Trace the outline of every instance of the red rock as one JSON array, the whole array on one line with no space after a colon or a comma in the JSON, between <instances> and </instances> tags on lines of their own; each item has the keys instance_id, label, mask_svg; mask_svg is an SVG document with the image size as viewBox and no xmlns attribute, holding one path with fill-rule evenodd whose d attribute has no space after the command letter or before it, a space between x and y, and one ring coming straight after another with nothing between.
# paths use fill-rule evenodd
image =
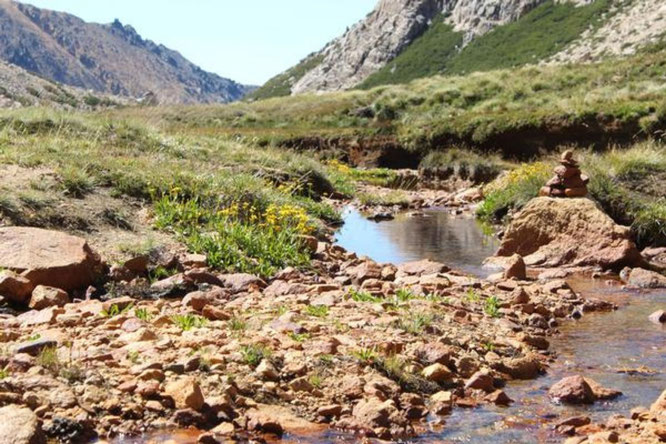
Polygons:
<instances>
[{"instance_id":1,"label":"red rock","mask_svg":"<svg viewBox=\"0 0 666 444\"><path fill-rule=\"evenodd\" d=\"M397 412L394 402L390 400L382 401L376 398L362 399L354 408L352 413L355 419L361 423L373 428L384 427L388 427L391 425L390 416Z\"/></svg>"},{"instance_id":2,"label":"red rock","mask_svg":"<svg viewBox=\"0 0 666 444\"><path fill-rule=\"evenodd\" d=\"M126 261L123 265L125 268L134 273L141 274L146 273L149 262L149 257L145 255L140 255Z\"/></svg>"},{"instance_id":3,"label":"red rock","mask_svg":"<svg viewBox=\"0 0 666 444\"><path fill-rule=\"evenodd\" d=\"M589 378L584 378L586 383L589 385L593 393L595 400L606 400L613 399L622 395L621 391L616 390L604 387L595 381Z\"/></svg>"},{"instance_id":4,"label":"red rock","mask_svg":"<svg viewBox=\"0 0 666 444\"><path fill-rule=\"evenodd\" d=\"M587 382L582 376L577 375L564 378L549 389L549 396L556 401L571 404L590 404L594 402L595 398L593 391Z\"/></svg>"},{"instance_id":5,"label":"red rock","mask_svg":"<svg viewBox=\"0 0 666 444\"><path fill-rule=\"evenodd\" d=\"M398 271L409 275L429 275L441 273L445 273L451 269L444 264L436 262L427 259L424 260L406 263L398 266Z\"/></svg>"},{"instance_id":6,"label":"red rock","mask_svg":"<svg viewBox=\"0 0 666 444\"><path fill-rule=\"evenodd\" d=\"M488 393L495 391L494 384L494 378L488 372L481 370L472 375L468 380L465 385L465 389L473 389L482 390Z\"/></svg>"},{"instance_id":7,"label":"red rock","mask_svg":"<svg viewBox=\"0 0 666 444\"><path fill-rule=\"evenodd\" d=\"M493 404L502 406L506 406L513 402L513 401L504 391L500 390L496 390L485 397L484 399Z\"/></svg>"},{"instance_id":8,"label":"red rock","mask_svg":"<svg viewBox=\"0 0 666 444\"><path fill-rule=\"evenodd\" d=\"M238 273L234 274L227 274L219 276L226 286L231 288L234 293L239 293L244 291L248 291L252 289L262 289L266 287L266 283L258 277L250 274L242 273Z\"/></svg>"},{"instance_id":9,"label":"red rock","mask_svg":"<svg viewBox=\"0 0 666 444\"><path fill-rule=\"evenodd\" d=\"M25 304L29 302L31 294L35 286L26 278L10 271L4 271L0 273L0 295L1 295L14 302L21 304Z\"/></svg>"},{"instance_id":10,"label":"red rock","mask_svg":"<svg viewBox=\"0 0 666 444\"><path fill-rule=\"evenodd\" d=\"M509 260L508 264L503 276L506 279L510 279L525 280L527 277L526 269L526 265L522 257L518 254L514 254Z\"/></svg>"},{"instance_id":11,"label":"red rock","mask_svg":"<svg viewBox=\"0 0 666 444\"><path fill-rule=\"evenodd\" d=\"M39 285L32 291L32 296L30 300L29 307L36 310L40 310L48 307L57 306L61 307L70 302L67 292L66 292L57 288L42 286L44 285Z\"/></svg>"},{"instance_id":12,"label":"red rock","mask_svg":"<svg viewBox=\"0 0 666 444\"><path fill-rule=\"evenodd\" d=\"M173 399L177 408L182 409L189 408L196 411L200 411L204 404L204 397L198 383L192 379L186 378L168 384L165 389L165 393Z\"/></svg>"},{"instance_id":13,"label":"red rock","mask_svg":"<svg viewBox=\"0 0 666 444\"><path fill-rule=\"evenodd\" d=\"M67 291L84 288L92 284L102 275L103 269L100 259L90 248L84 239L59 232L27 227L8 227L0 229L0 267L19 272L34 285L45 285L63 289Z\"/></svg>"},{"instance_id":14,"label":"red rock","mask_svg":"<svg viewBox=\"0 0 666 444\"><path fill-rule=\"evenodd\" d=\"M221 308L211 305L206 305L202 310L202 315L206 318L210 320L217 321L223 321L228 320L232 317Z\"/></svg>"},{"instance_id":15,"label":"red rock","mask_svg":"<svg viewBox=\"0 0 666 444\"><path fill-rule=\"evenodd\" d=\"M629 228L616 225L611 218L602 212L593 201L586 199L558 199L546 197L541 197L532 200L515 216L507 229L497 256L510 256L517 253L524 257L528 265L540 262L542 266L555 267L566 265L583 266L599 266L605 269L618 269L624 266L635 266L643 262L640 254L632 240Z\"/></svg>"},{"instance_id":16,"label":"red rock","mask_svg":"<svg viewBox=\"0 0 666 444\"><path fill-rule=\"evenodd\" d=\"M17 319L21 324L23 326L31 326L54 323L57 315L62 313L65 310L55 307L51 307L46 309L40 310L32 310L28 312L22 314L17 317Z\"/></svg>"},{"instance_id":17,"label":"red rock","mask_svg":"<svg viewBox=\"0 0 666 444\"><path fill-rule=\"evenodd\" d=\"M666 413L666 390L665 390L650 408L650 411L654 413L661 414L662 414Z\"/></svg>"}]
</instances>

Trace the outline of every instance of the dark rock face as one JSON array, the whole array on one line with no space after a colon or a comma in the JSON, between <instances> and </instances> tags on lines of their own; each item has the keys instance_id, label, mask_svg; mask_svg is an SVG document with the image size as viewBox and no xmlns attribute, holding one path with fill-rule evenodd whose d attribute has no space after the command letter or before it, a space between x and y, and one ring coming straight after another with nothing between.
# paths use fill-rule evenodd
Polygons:
<instances>
[{"instance_id":1,"label":"dark rock face","mask_svg":"<svg viewBox=\"0 0 666 444\"><path fill-rule=\"evenodd\" d=\"M3 1L0 5L0 58L46 78L69 85L119 95L139 97L150 91L158 93L157 100L161 103L203 103L230 102L241 98L247 93L245 86L205 71L190 62L177 52L148 40L144 40L132 27L116 21L107 25L87 23L69 14L40 9L29 5Z\"/></svg>"}]
</instances>

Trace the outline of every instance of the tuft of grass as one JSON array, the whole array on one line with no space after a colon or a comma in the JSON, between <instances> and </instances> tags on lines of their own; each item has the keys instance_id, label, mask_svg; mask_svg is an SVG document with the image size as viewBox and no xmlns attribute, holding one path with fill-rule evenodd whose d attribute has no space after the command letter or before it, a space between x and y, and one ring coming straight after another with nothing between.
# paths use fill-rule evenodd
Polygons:
<instances>
[{"instance_id":1,"label":"tuft of grass","mask_svg":"<svg viewBox=\"0 0 666 444\"><path fill-rule=\"evenodd\" d=\"M500 303L499 299L495 296L492 296L485 300L484 311L489 317L496 318L500 317L500 311L499 313Z\"/></svg>"},{"instance_id":2,"label":"tuft of grass","mask_svg":"<svg viewBox=\"0 0 666 444\"><path fill-rule=\"evenodd\" d=\"M402 191L396 190L390 192L378 193L362 193L358 195L358 199L363 205L376 206L399 206L406 207L409 203L409 196Z\"/></svg>"},{"instance_id":3,"label":"tuft of grass","mask_svg":"<svg viewBox=\"0 0 666 444\"><path fill-rule=\"evenodd\" d=\"M241 318L234 316L229 320L228 325L230 330L234 332L242 332L246 330L247 328L247 322L245 321Z\"/></svg>"},{"instance_id":4,"label":"tuft of grass","mask_svg":"<svg viewBox=\"0 0 666 444\"><path fill-rule=\"evenodd\" d=\"M508 163L500 158L497 154L489 153L480 154L471 149L465 150L458 148L453 148L443 151L431 151L420 162L419 168L426 176L430 174L436 174L438 178L442 178L453 177L471 181L475 183L485 183L493 180L509 167Z\"/></svg>"},{"instance_id":5,"label":"tuft of grass","mask_svg":"<svg viewBox=\"0 0 666 444\"><path fill-rule=\"evenodd\" d=\"M173 315L171 318L172 322L176 325L183 331L189 331L193 329L204 328L208 324L208 320L205 318L200 316L189 314L184 315Z\"/></svg>"},{"instance_id":6,"label":"tuft of grass","mask_svg":"<svg viewBox=\"0 0 666 444\"><path fill-rule=\"evenodd\" d=\"M127 306L122 309L117 305L113 304L108 311L106 310L102 310L99 314L103 317L112 318L119 315L128 313L133 307L133 303Z\"/></svg>"},{"instance_id":7,"label":"tuft of grass","mask_svg":"<svg viewBox=\"0 0 666 444\"><path fill-rule=\"evenodd\" d=\"M58 374L62 366L62 364L59 358L57 350L55 347L48 347L41 350L36 359L37 364L42 367L54 374Z\"/></svg>"},{"instance_id":8,"label":"tuft of grass","mask_svg":"<svg viewBox=\"0 0 666 444\"><path fill-rule=\"evenodd\" d=\"M268 348L262 345L249 345L241 347L241 354L245 363L252 367L257 367L261 362L264 359L270 358L272 352Z\"/></svg>"},{"instance_id":9,"label":"tuft of grass","mask_svg":"<svg viewBox=\"0 0 666 444\"><path fill-rule=\"evenodd\" d=\"M135 308L134 311L135 316L139 319L145 322L149 322L152 318L152 316L149 311L145 308Z\"/></svg>"},{"instance_id":10,"label":"tuft of grass","mask_svg":"<svg viewBox=\"0 0 666 444\"><path fill-rule=\"evenodd\" d=\"M432 314L420 313L416 313L414 314L409 314L406 318L400 319L397 323L397 327L413 335L421 335L432 325L434 321L434 317Z\"/></svg>"},{"instance_id":11,"label":"tuft of grass","mask_svg":"<svg viewBox=\"0 0 666 444\"><path fill-rule=\"evenodd\" d=\"M329 307L322 305L312 306L314 305L309 305L306 309L306 313L311 316L319 318L325 318L328 316L329 312Z\"/></svg>"},{"instance_id":12,"label":"tuft of grass","mask_svg":"<svg viewBox=\"0 0 666 444\"><path fill-rule=\"evenodd\" d=\"M9 377L10 376L10 372L7 366L4 368L0 368L0 381Z\"/></svg>"},{"instance_id":13,"label":"tuft of grass","mask_svg":"<svg viewBox=\"0 0 666 444\"><path fill-rule=\"evenodd\" d=\"M379 303L384 302L384 299L380 297L374 296L368 292L364 291L357 290L351 287L348 291L348 297L357 302L362 302Z\"/></svg>"},{"instance_id":14,"label":"tuft of grass","mask_svg":"<svg viewBox=\"0 0 666 444\"><path fill-rule=\"evenodd\" d=\"M310 339L311 335L307 333L303 333L299 334L294 332L290 332L288 335L291 339L295 341L300 343L304 342L309 339Z\"/></svg>"},{"instance_id":15,"label":"tuft of grass","mask_svg":"<svg viewBox=\"0 0 666 444\"><path fill-rule=\"evenodd\" d=\"M364 364L372 364L378 359L378 355L376 347L370 348L361 348L352 352L352 356Z\"/></svg>"},{"instance_id":16,"label":"tuft of grass","mask_svg":"<svg viewBox=\"0 0 666 444\"><path fill-rule=\"evenodd\" d=\"M95 186L94 178L83 169L73 166L68 166L60 170L61 187L66 194L76 198L81 198L90 193L94 190Z\"/></svg>"}]
</instances>

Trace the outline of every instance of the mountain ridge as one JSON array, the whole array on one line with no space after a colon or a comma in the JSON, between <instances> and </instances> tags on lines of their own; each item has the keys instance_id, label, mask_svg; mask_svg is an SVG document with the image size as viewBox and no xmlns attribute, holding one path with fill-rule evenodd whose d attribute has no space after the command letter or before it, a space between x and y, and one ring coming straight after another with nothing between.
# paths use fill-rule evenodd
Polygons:
<instances>
[{"instance_id":1,"label":"mountain ridge","mask_svg":"<svg viewBox=\"0 0 666 444\"><path fill-rule=\"evenodd\" d=\"M183 103L227 103L242 98L251 88L204 70L189 61L178 52L141 37L135 29L116 20L109 24L88 23L71 14L43 9L27 4L6 0L0 0L0 58L43 77L72 86L121 96L140 97L147 93L155 94L159 102L164 104Z\"/></svg>"}]
</instances>

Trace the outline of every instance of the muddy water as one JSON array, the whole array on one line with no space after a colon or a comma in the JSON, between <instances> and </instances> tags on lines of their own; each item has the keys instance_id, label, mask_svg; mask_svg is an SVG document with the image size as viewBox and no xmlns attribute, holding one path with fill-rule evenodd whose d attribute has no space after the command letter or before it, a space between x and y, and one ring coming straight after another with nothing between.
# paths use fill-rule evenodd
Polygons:
<instances>
[{"instance_id":1,"label":"muddy water","mask_svg":"<svg viewBox=\"0 0 666 444\"><path fill-rule=\"evenodd\" d=\"M431 417L431 431L414 440L415 443L560 443L563 437L553 432L553 424L570 416L587 415L595 419L604 419L615 413L625 414L638 405L649 406L666 387L666 329L649 322L647 318L651 313L666 306L666 291L641 293L624 291L618 284L583 277L569 280L574 289L586 296L612 301L621 306L617 312L585 315L581 320L566 322L560 327L561 334L551 340L551 349L558 354L557 362L538 380L509 383L504 391L515 401L509 408L490 406L473 409L456 409L452 415L444 418L445 424L441 425ZM401 263L426 258L446 263L452 267L482 277L492 272L481 266L483 259L493 254L498 245L495 240L485 235L472 218L452 216L444 211L432 210L417 218L400 215L393 221L378 223L367 221L357 212L348 209L345 215L346 224L337 235L338 244L360 255L366 255L379 262ZM561 378L574 374L583 374L610 388L621 390L625 394L618 399L584 407L555 405L547 399L547 389ZM195 443L198 433L160 433L147 437L114 441L123 444L168 443L186 444ZM305 443L356 442L352 436L330 431L321 436L297 437L289 436L282 442ZM651 369L656 373L620 373L640 367Z\"/></svg>"}]
</instances>

